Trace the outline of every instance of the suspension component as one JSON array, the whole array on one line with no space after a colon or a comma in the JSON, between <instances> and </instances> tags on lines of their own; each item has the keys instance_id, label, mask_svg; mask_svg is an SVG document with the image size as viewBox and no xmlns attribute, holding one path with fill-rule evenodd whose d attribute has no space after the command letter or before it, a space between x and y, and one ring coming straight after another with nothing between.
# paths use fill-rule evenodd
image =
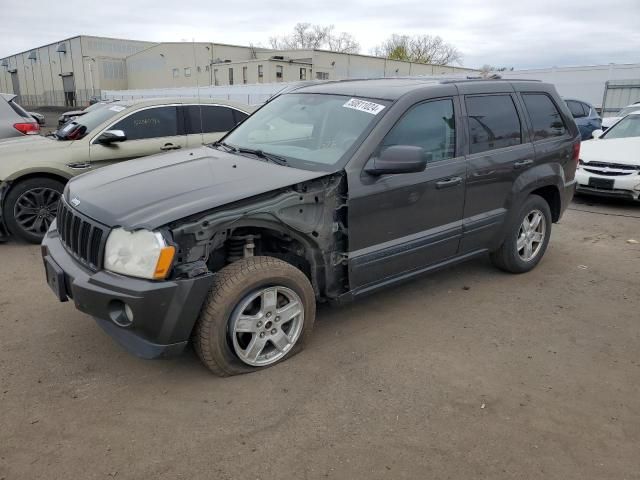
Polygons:
<instances>
[{"instance_id":1,"label":"suspension component","mask_svg":"<svg viewBox=\"0 0 640 480\"><path fill-rule=\"evenodd\" d=\"M255 244L254 240L261 237L258 235L235 235L228 238L226 242L226 254L227 262L230 263L240 260L240 259L254 256L255 252Z\"/></svg>"}]
</instances>

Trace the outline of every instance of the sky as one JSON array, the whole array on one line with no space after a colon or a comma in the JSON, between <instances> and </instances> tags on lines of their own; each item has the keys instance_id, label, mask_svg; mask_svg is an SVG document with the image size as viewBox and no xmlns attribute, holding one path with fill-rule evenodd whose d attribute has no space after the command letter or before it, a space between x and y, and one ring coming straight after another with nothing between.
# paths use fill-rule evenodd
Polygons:
<instances>
[{"instance_id":1,"label":"sky","mask_svg":"<svg viewBox=\"0 0 640 480\"><path fill-rule=\"evenodd\" d=\"M439 35L462 51L462 66L478 68L485 64L501 67L527 68L618 63L640 63L640 0L394 0L326 0L317 3L292 0L249 0L230 2L194 0L111 0L107 1L79 0L32 0L23 9L13 0L0 0L0 11L9 21L0 21L0 58L79 34L152 41L206 41L244 45L250 44L268 46L270 37L288 34L296 23L301 22L335 26L335 32L348 31L360 42L362 53L369 54L372 48L394 33L413 35L425 34Z\"/></svg>"}]
</instances>

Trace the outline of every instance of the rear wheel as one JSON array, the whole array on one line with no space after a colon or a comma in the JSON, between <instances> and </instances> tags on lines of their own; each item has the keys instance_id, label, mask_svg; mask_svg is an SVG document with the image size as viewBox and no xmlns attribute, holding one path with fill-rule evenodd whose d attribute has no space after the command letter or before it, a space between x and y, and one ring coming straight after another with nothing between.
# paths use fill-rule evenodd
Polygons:
<instances>
[{"instance_id":1,"label":"rear wheel","mask_svg":"<svg viewBox=\"0 0 640 480\"><path fill-rule=\"evenodd\" d=\"M270 257L249 257L233 263L219 271L204 306L194 332L194 344L196 352L205 365L217 375L226 376L250 372L273 365L288 358L301 350L311 333L315 317L315 295L309 280L300 270L281 260Z\"/></svg>"},{"instance_id":2,"label":"rear wheel","mask_svg":"<svg viewBox=\"0 0 640 480\"><path fill-rule=\"evenodd\" d=\"M9 192L5 200L3 213L7 226L11 233L18 236L31 243L40 243L56 216L59 200L64 188L64 183L53 179L40 177L26 180L16 184Z\"/></svg>"},{"instance_id":3,"label":"rear wheel","mask_svg":"<svg viewBox=\"0 0 640 480\"><path fill-rule=\"evenodd\" d=\"M524 273L534 268L542 258L546 250L550 238L552 219L548 203L541 197L537 195L530 195L524 203L514 221L508 229L504 242L499 249L491 253L491 261L500 269L513 273Z\"/></svg>"}]
</instances>

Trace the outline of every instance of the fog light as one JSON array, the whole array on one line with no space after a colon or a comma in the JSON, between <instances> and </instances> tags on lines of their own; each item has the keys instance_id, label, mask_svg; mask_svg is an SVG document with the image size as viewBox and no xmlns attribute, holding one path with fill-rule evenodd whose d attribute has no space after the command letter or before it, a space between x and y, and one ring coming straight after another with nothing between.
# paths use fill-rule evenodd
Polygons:
<instances>
[{"instance_id":1,"label":"fog light","mask_svg":"<svg viewBox=\"0 0 640 480\"><path fill-rule=\"evenodd\" d=\"M112 300L109 305L109 315L111 320L117 325L121 327L127 327L131 325L133 321L134 315L132 310L130 306L119 300Z\"/></svg>"}]
</instances>

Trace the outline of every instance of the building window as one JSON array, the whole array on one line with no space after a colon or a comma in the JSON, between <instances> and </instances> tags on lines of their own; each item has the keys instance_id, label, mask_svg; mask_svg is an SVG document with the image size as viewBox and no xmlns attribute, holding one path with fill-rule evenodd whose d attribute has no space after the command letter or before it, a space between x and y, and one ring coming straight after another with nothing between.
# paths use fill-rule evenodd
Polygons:
<instances>
[{"instance_id":1,"label":"building window","mask_svg":"<svg viewBox=\"0 0 640 480\"><path fill-rule=\"evenodd\" d=\"M205 66L205 71L208 71L206 72L210 71L210 66L208 65Z\"/></svg>"},{"instance_id":2,"label":"building window","mask_svg":"<svg viewBox=\"0 0 640 480\"><path fill-rule=\"evenodd\" d=\"M329 78L329 73L327 72L316 72L316 79L321 80L328 80Z\"/></svg>"},{"instance_id":3,"label":"building window","mask_svg":"<svg viewBox=\"0 0 640 480\"><path fill-rule=\"evenodd\" d=\"M283 66L279 65L277 65L276 68L276 81L278 82L282 82L283 80Z\"/></svg>"},{"instance_id":4,"label":"building window","mask_svg":"<svg viewBox=\"0 0 640 480\"><path fill-rule=\"evenodd\" d=\"M173 74L173 78L178 78L179 76L179 69L177 68L175 68L172 70Z\"/></svg>"},{"instance_id":5,"label":"building window","mask_svg":"<svg viewBox=\"0 0 640 480\"><path fill-rule=\"evenodd\" d=\"M300 77L299 75L300 80L306 80L306 68L300 68Z\"/></svg>"},{"instance_id":6,"label":"building window","mask_svg":"<svg viewBox=\"0 0 640 480\"><path fill-rule=\"evenodd\" d=\"M228 74L229 80L229 85L233 85L234 83L234 81L233 68L229 68Z\"/></svg>"},{"instance_id":7,"label":"building window","mask_svg":"<svg viewBox=\"0 0 640 480\"><path fill-rule=\"evenodd\" d=\"M242 68L243 84L245 84L247 83L247 79L248 67L245 66Z\"/></svg>"},{"instance_id":8,"label":"building window","mask_svg":"<svg viewBox=\"0 0 640 480\"><path fill-rule=\"evenodd\" d=\"M202 70L200 66L197 66L197 73L201 73Z\"/></svg>"},{"instance_id":9,"label":"building window","mask_svg":"<svg viewBox=\"0 0 640 480\"><path fill-rule=\"evenodd\" d=\"M191 75L191 69L190 67L186 67L185 69L184 67L184 76L186 77L190 77Z\"/></svg>"},{"instance_id":10,"label":"building window","mask_svg":"<svg viewBox=\"0 0 640 480\"><path fill-rule=\"evenodd\" d=\"M217 86L219 85L218 73L218 69L214 69L213 71L214 81L214 85Z\"/></svg>"},{"instance_id":11,"label":"building window","mask_svg":"<svg viewBox=\"0 0 640 480\"><path fill-rule=\"evenodd\" d=\"M263 83L263 65L258 65L258 81L259 83Z\"/></svg>"}]
</instances>

